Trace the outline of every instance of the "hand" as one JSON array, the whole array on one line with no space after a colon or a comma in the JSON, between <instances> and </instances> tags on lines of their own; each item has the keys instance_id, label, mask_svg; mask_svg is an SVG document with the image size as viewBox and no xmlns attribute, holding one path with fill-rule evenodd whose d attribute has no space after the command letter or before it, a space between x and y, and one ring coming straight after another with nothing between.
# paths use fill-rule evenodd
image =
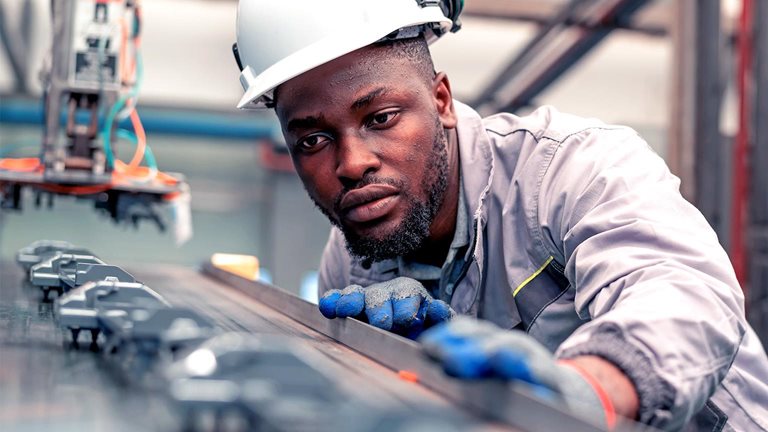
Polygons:
<instances>
[{"instance_id":1,"label":"hand","mask_svg":"<svg viewBox=\"0 0 768 432\"><path fill-rule=\"evenodd\" d=\"M501 329L490 322L466 318L459 318L450 322L436 326L424 332L419 339L428 355L441 363L447 374L460 378L471 379L490 377L527 382L534 385L539 395L565 403L575 414L611 429L617 419L611 402L602 388L592 376L579 366L566 360L558 361L544 346L522 331Z\"/></svg>"},{"instance_id":2,"label":"hand","mask_svg":"<svg viewBox=\"0 0 768 432\"><path fill-rule=\"evenodd\" d=\"M425 328L452 318L455 314L448 304L440 300L433 299L420 282L406 277L400 277L389 281L373 284L365 288L359 285L351 285L342 290L332 289L325 293L319 301L319 307L322 314L328 318L362 317L362 312L371 325L411 337L415 337Z\"/></svg>"}]
</instances>

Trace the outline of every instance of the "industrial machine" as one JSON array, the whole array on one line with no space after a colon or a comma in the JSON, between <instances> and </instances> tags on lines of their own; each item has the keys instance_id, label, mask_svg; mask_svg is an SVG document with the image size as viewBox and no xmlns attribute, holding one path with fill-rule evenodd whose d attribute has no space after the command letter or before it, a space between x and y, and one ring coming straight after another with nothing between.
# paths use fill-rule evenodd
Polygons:
<instances>
[{"instance_id":1,"label":"industrial machine","mask_svg":"<svg viewBox=\"0 0 768 432\"><path fill-rule=\"evenodd\" d=\"M0 314L0 333L9 370L18 370L22 377L8 384L7 405L34 403L51 411L39 419L11 413L3 425L25 430L44 423L54 428L80 430L96 422L107 429L209 431L213 430L294 432L309 431L517 431L562 430L590 432L604 430L571 412L524 382L509 383L493 380L469 382L450 378L426 356L417 343L356 320L328 320L316 311L318 307L276 287L258 282L212 260L203 266L204 277L190 270L165 272L144 268L135 276L146 282L139 282L125 269L98 261L93 255L75 255L72 251L85 249L63 241L39 240L20 250L16 257L18 268L0 260L0 286L13 312ZM41 271L66 288L53 300L39 294L42 284L33 283ZM642 430L627 422L615 430L632 432ZM30 385L38 375L46 384ZM100 406L85 413L78 407ZM80 396L62 398L60 391ZM25 386L24 392L15 391L14 385ZM233 302L246 309L232 308ZM52 265L57 260L68 265Z\"/></svg>"},{"instance_id":2,"label":"industrial machine","mask_svg":"<svg viewBox=\"0 0 768 432\"><path fill-rule=\"evenodd\" d=\"M50 53L41 75L44 85L44 129L39 158L0 158L0 208L21 210L26 188L32 193L38 206L46 199L51 206L54 196L68 195L93 201L95 208L104 211L116 222L137 225L142 218L153 221L162 231L169 222L162 209L170 209L177 239L184 242L191 234L189 211L189 187L181 174L160 172L150 148L136 107L143 76L141 49L141 6L139 0L62 0L50 2L53 32ZM132 143L136 147L128 163L117 157L117 143ZM131 128L119 127L120 121L129 119Z\"/></svg>"}]
</instances>

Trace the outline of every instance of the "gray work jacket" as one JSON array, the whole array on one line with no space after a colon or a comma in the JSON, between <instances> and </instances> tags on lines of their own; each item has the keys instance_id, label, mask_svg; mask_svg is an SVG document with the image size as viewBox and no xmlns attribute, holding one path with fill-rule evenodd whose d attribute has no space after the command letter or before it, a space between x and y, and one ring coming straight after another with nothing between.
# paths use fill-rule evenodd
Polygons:
<instances>
[{"instance_id":1,"label":"gray work jacket","mask_svg":"<svg viewBox=\"0 0 768 432\"><path fill-rule=\"evenodd\" d=\"M489 320L504 328L524 330L561 358L596 354L616 364L633 381L641 401L639 421L669 430L768 430L768 359L757 337L744 318L744 298L727 256L702 214L679 194L679 180L669 172L666 163L631 129L567 115L546 106L525 117L502 113L483 119L466 105L456 102L462 186L471 228L467 265L453 290L451 305L457 312ZM397 277L390 262L375 263L366 269L346 252L342 233L333 228L323 255L319 277L320 292L354 283L364 285Z\"/></svg>"}]
</instances>

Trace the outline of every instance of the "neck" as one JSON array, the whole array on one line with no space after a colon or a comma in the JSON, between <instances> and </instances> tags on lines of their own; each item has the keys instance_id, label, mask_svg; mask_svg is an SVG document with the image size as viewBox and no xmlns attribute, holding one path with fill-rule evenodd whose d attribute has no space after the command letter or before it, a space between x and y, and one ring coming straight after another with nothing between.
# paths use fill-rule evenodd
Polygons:
<instances>
[{"instance_id":1,"label":"neck","mask_svg":"<svg viewBox=\"0 0 768 432\"><path fill-rule=\"evenodd\" d=\"M446 129L449 171L449 177L444 198L430 227L430 235L419 250L415 251L411 256L415 261L441 267L445 261L455 233L460 189L460 171L457 134L455 129Z\"/></svg>"}]
</instances>

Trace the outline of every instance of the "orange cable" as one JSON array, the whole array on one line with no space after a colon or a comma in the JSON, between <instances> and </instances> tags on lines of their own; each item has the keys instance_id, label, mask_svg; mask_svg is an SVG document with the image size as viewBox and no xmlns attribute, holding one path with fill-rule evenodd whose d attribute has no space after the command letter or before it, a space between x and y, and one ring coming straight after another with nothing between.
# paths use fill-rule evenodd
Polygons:
<instances>
[{"instance_id":1,"label":"orange cable","mask_svg":"<svg viewBox=\"0 0 768 432\"><path fill-rule=\"evenodd\" d=\"M144 157L146 149L146 134L137 111L136 111L135 106L131 111L130 116L133 127L137 137L137 145L133 157L128 166L132 168L138 167Z\"/></svg>"},{"instance_id":2,"label":"orange cable","mask_svg":"<svg viewBox=\"0 0 768 432\"><path fill-rule=\"evenodd\" d=\"M51 192L74 195L83 195L94 194L106 191L116 186L129 185L136 179L144 179L151 173L151 168L140 166L132 167L119 160L116 163L116 169L112 174L110 182L98 185L78 186L67 186L55 184L28 184ZM0 170L20 172L38 172L43 173L46 169L40 162L38 158L7 158L5 159L0 159ZM179 180L169 174L162 172L157 172L154 181L169 186L174 186L178 184ZM162 197L167 200L179 196L180 192L172 192Z\"/></svg>"},{"instance_id":3,"label":"orange cable","mask_svg":"<svg viewBox=\"0 0 768 432\"><path fill-rule=\"evenodd\" d=\"M33 172L42 167L38 158L7 158L5 159L0 159L0 170L4 170L20 172Z\"/></svg>"}]
</instances>

